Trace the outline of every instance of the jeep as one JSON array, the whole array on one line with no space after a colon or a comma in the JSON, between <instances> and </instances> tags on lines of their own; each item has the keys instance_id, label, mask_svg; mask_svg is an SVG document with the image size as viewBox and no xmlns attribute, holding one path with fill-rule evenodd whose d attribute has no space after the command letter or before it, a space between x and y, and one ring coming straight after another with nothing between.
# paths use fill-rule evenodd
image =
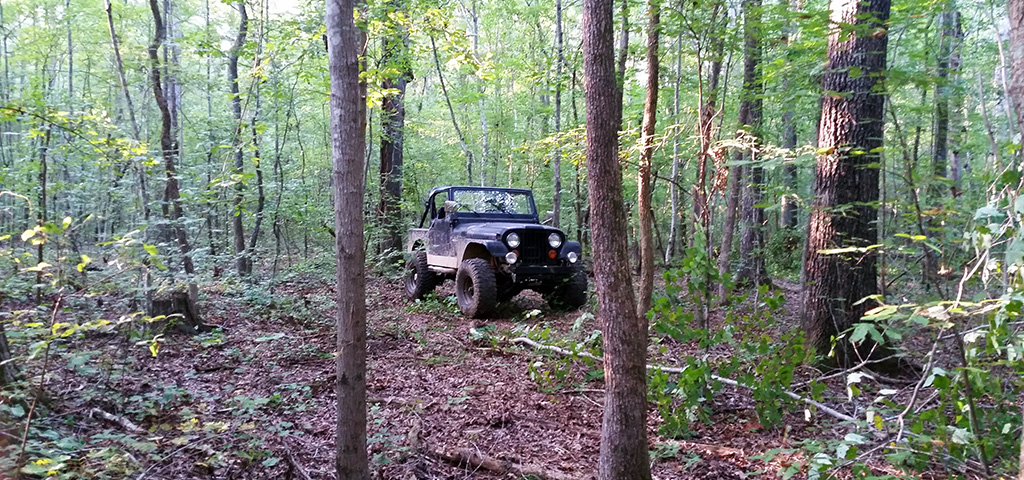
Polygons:
<instances>
[{"instance_id":1,"label":"jeep","mask_svg":"<svg viewBox=\"0 0 1024 480\"><path fill-rule=\"evenodd\" d=\"M454 279L458 306L464 315L474 318L484 317L492 312L498 302L508 301L525 289L531 289L541 294L551 307L557 309L578 308L586 302L587 279L583 266L581 245L577 242L568 240L561 230L540 224L532 192L526 189L460 186L446 186L432 189L428 195L418 228L410 229L407 242L406 272L404 282L406 296L410 299L419 299L431 292L446 279Z\"/></svg>"}]
</instances>

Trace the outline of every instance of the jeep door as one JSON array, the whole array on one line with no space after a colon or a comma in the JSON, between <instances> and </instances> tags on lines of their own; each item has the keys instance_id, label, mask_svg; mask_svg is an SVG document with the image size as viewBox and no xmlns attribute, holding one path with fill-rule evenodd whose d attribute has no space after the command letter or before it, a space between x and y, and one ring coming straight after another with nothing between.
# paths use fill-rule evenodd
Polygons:
<instances>
[{"instance_id":1,"label":"jeep door","mask_svg":"<svg viewBox=\"0 0 1024 480\"><path fill-rule=\"evenodd\" d=\"M428 231L428 242L429 244L427 252L429 256L455 257L455 248L451 237L452 225L450 219L450 212L445 212L444 208L444 203L448 196L448 191L442 191L435 194L431 200L433 207L434 216L431 221ZM435 262L438 263L450 263L448 262Z\"/></svg>"}]
</instances>

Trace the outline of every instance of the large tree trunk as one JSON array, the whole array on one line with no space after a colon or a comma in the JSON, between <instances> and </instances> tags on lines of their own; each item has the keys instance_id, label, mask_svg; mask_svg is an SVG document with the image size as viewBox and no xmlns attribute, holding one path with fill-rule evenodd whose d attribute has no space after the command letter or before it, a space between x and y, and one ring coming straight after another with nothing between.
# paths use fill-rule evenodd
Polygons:
<instances>
[{"instance_id":1,"label":"large tree trunk","mask_svg":"<svg viewBox=\"0 0 1024 480\"><path fill-rule=\"evenodd\" d=\"M234 152L234 186L235 194L233 199L232 226L234 251L236 258L236 269L239 275L246 276L251 273L251 261L247 256L243 217L244 212L243 204L245 183L242 179L244 172L244 154L242 146L241 137L243 126L238 76L238 62L240 52L244 45L248 29L248 17L245 2L237 2L240 19L237 35L233 44L228 53L228 81L230 90L232 110L235 122L232 144Z\"/></svg>"},{"instance_id":2,"label":"large tree trunk","mask_svg":"<svg viewBox=\"0 0 1024 480\"><path fill-rule=\"evenodd\" d=\"M366 449L366 290L364 269L365 257L363 234L363 206L364 182L363 170L366 126L365 86L359 79L361 49L366 36L354 25L352 0L326 0L326 20L331 92L331 137L333 153L333 173L337 266L336 276L337 312L337 361L336 365L337 393L336 477L340 480L363 480L370 477Z\"/></svg>"},{"instance_id":3,"label":"large tree trunk","mask_svg":"<svg viewBox=\"0 0 1024 480\"><path fill-rule=\"evenodd\" d=\"M743 0L744 29L744 72L743 77L742 102L750 112L747 121L740 126L750 133L749 141L752 143L746 156L750 163L742 169L745 173L742 177L744 183L741 210L740 262L737 268L736 277L738 283L759 285L766 282L768 278L762 253L764 235L763 231L764 211L761 205L764 178L763 169L759 164L758 152L761 141L762 101L764 86L760 73L760 63L762 52L760 34L761 12L762 0Z\"/></svg>"},{"instance_id":4,"label":"large tree trunk","mask_svg":"<svg viewBox=\"0 0 1024 480\"><path fill-rule=\"evenodd\" d=\"M1024 0L1009 0L1010 38L1011 85L1009 87L1009 92L1017 117L1017 125L1024 126Z\"/></svg>"},{"instance_id":5,"label":"large tree trunk","mask_svg":"<svg viewBox=\"0 0 1024 480\"><path fill-rule=\"evenodd\" d=\"M382 88L386 90L394 90L396 94L385 96L381 112L382 134L380 147L379 190L379 200L377 212L378 223L384 228L378 247L381 253L389 250L400 251L402 247L402 226L401 211L405 111L405 94L408 81L412 78L411 64L408 53L409 35L407 28L396 25L396 31L384 40L382 64L386 68L394 69L398 74L383 79ZM403 13L407 8L404 0L390 0L388 9Z\"/></svg>"},{"instance_id":6,"label":"large tree trunk","mask_svg":"<svg viewBox=\"0 0 1024 480\"><path fill-rule=\"evenodd\" d=\"M648 82L642 124L641 148L638 172L638 207L640 256L641 262L639 291L638 296L638 315L642 318L646 318L646 313L651 308L654 278L654 244L652 231L654 222L652 206L651 175L659 84L659 61L658 56L660 20L660 7L657 0L650 0L648 5L649 13L647 48L647 60Z\"/></svg>"},{"instance_id":7,"label":"large tree trunk","mask_svg":"<svg viewBox=\"0 0 1024 480\"><path fill-rule=\"evenodd\" d=\"M866 247L877 244L877 202L879 198L879 152L883 144L883 108L885 99L882 78L886 66L887 28L891 0L869 0L862 2L832 0L831 7L828 61L822 81L823 91L832 92L824 97L820 124L819 151L814 200L810 214L805 271L803 326L808 342L818 354L824 357L831 351L833 338L859 320L866 310L873 307L873 302L860 302L866 297L877 293L877 255ZM847 341L841 340L835 347L836 356L825 361L847 367L859 360ZM861 344L858 349L863 355L870 350L871 345ZM851 75L856 68L861 74Z\"/></svg>"},{"instance_id":8,"label":"large tree trunk","mask_svg":"<svg viewBox=\"0 0 1024 480\"><path fill-rule=\"evenodd\" d=\"M626 212L622 197L622 177L618 160L618 133L622 115L622 98L615 71L612 0L583 0L583 46L586 105L586 149L596 290L598 298L598 320L603 330L605 393L598 477L603 480L632 479L651 479L646 431L646 321L636 314L636 305L632 289L622 287L632 285L628 261Z\"/></svg>"}]
</instances>

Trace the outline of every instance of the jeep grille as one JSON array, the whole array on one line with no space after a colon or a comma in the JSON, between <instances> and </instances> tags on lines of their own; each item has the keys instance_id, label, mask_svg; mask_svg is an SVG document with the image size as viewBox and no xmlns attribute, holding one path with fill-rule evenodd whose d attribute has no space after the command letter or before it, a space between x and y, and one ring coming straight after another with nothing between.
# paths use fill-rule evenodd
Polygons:
<instances>
[{"instance_id":1,"label":"jeep grille","mask_svg":"<svg viewBox=\"0 0 1024 480\"><path fill-rule=\"evenodd\" d=\"M524 231L519 231L521 237L520 256L523 263L541 264L550 263L546 253L550 248L547 242L547 237L549 233L547 230L526 230Z\"/></svg>"}]
</instances>

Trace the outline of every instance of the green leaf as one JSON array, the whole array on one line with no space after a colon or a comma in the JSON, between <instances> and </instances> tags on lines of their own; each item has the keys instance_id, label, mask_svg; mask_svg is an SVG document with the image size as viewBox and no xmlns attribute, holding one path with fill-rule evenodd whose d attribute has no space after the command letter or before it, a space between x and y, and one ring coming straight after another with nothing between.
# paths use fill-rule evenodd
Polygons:
<instances>
[{"instance_id":1,"label":"green leaf","mask_svg":"<svg viewBox=\"0 0 1024 480\"><path fill-rule=\"evenodd\" d=\"M158 255L158 251L156 246L147 244L144 244L143 248L151 255L154 256Z\"/></svg>"},{"instance_id":2,"label":"green leaf","mask_svg":"<svg viewBox=\"0 0 1024 480\"><path fill-rule=\"evenodd\" d=\"M1006 262L1010 265L1019 265L1024 259L1024 240L1020 237L1015 237L1011 242L1006 249Z\"/></svg>"}]
</instances>

